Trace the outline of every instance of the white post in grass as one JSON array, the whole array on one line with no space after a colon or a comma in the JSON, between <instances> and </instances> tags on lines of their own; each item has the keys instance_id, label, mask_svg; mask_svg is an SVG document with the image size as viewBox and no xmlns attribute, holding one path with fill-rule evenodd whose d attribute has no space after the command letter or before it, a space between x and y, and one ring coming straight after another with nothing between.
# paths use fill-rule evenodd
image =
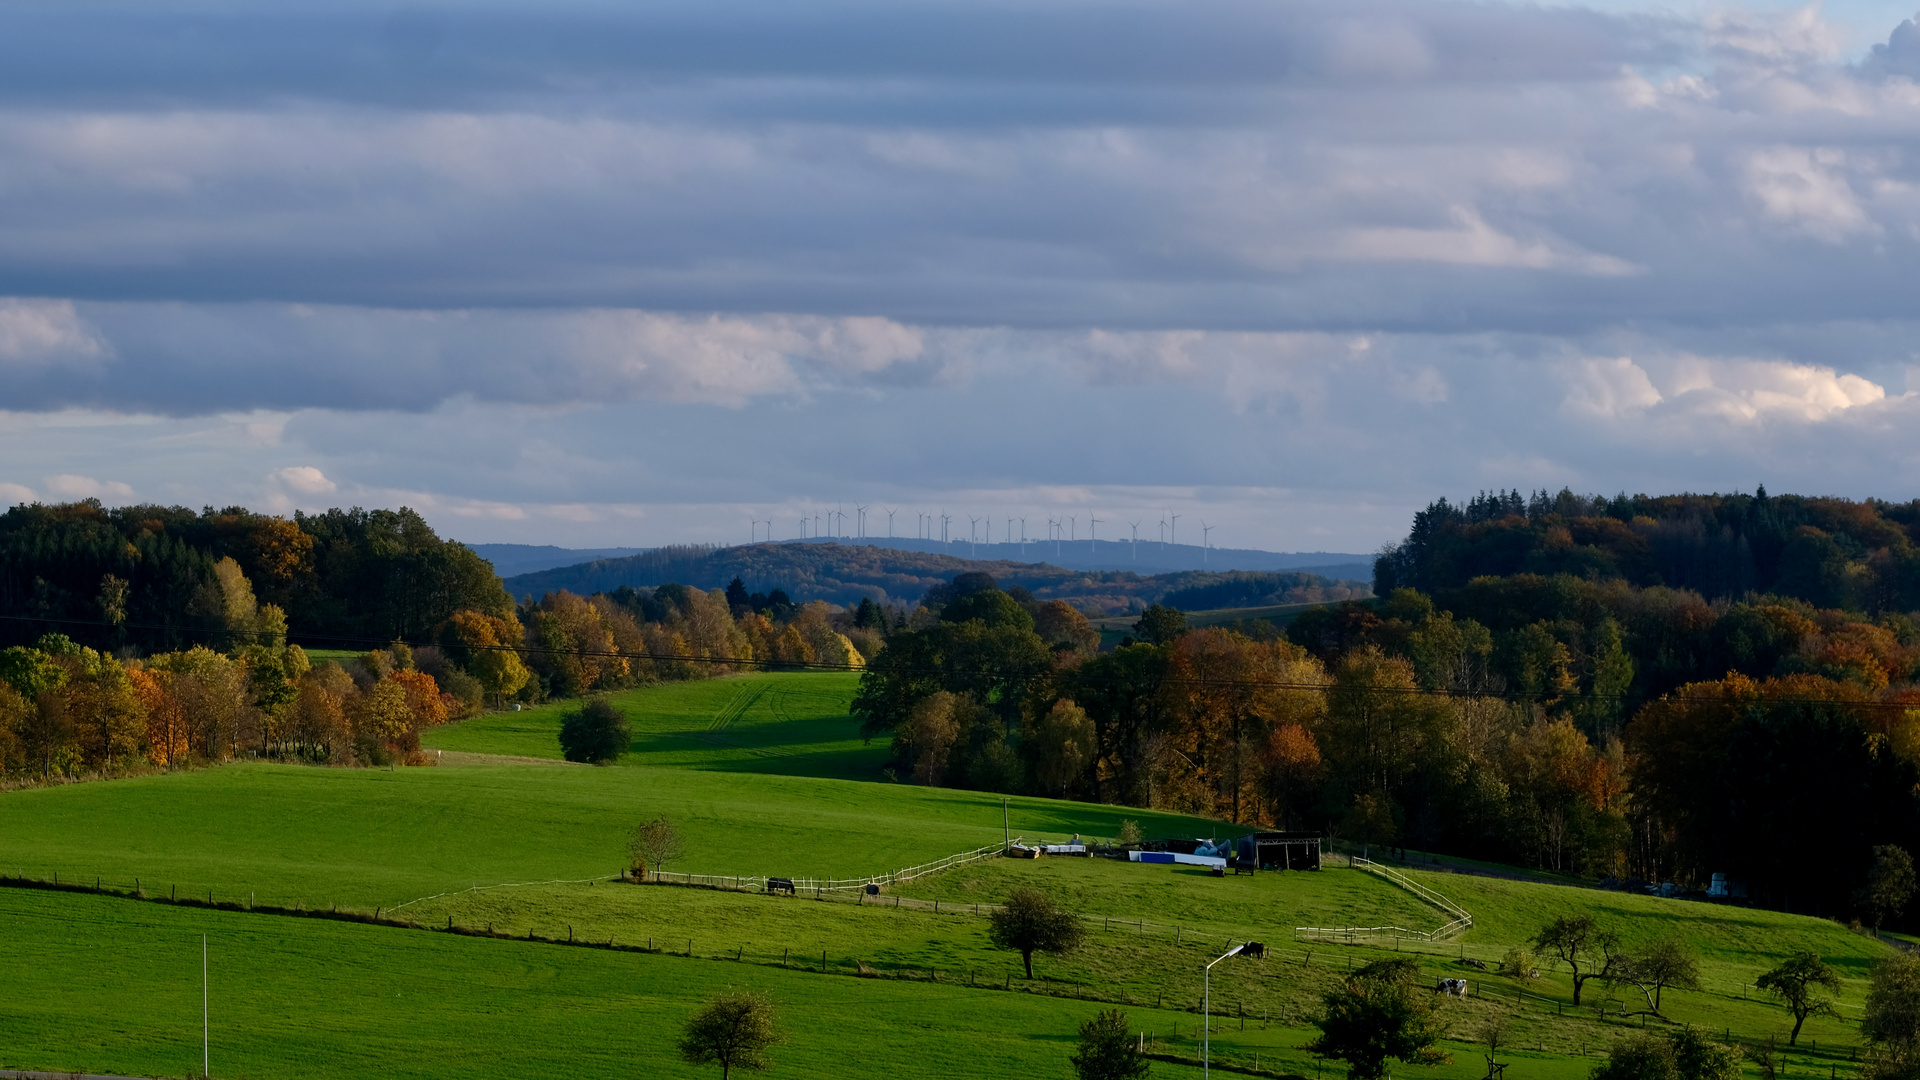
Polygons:
<instances>
[{"instance_id":1,"label":"white post in grass","mask_svg":"<svg viewBox=\"0 0 1920 1080\"><path fill-rule=\"evenodd\" d=\"M210 1077L210 1034L208 1000L207 936L203 933L203 1077Z\"/></svg>"},{"instance_id":2,"label":"white post in grass","mask_svg":"<svg viewBox=\"0 0 1920 1080\"><path fill-rule=\"evenodd\" d=\"M1210 973L1212 966L1227 958L1237 955L1246 947L1242 944L1235 946L1203 967L1203 1077L1210 1077Z\"/></svg>"}]
</instances>

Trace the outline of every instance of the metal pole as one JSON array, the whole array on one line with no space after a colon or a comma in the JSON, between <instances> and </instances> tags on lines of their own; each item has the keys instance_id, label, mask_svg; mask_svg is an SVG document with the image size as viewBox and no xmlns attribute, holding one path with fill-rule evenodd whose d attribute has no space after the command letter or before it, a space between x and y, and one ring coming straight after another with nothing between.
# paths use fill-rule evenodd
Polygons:
<instances>
[{"instance_id":1,"label":"metal pole","mask_svg":"<svg viewBox=\"0 0 1920 1080\"><path fill-rule=\"evenodd\" d=\"M1003 795L1003 829L1004 833L1003 848L1003 854L1010 850L1010 820L1008 806L1008 798Z\"/></svg>"},{"instance_id":2,"label":"metal pole","mask_svg":"<svg viewBox=\"0 0 1920 1080\"><path fill-rule=\"evenodd\" d=\"M207 937L203 933L203 1076L210 1076L210 1033L208 1003Z\"/></svg>"},{"instance_id":3,"label":"metal pole","mask_svg":"<svg viewBox=\"0 0 1920 1080\"><path fill-rule=\"evenodd\" d=\"M1203 1078L1210 1077L1210 975L1211 967L1223 960L1240 953L1245 945L1232 946L1228 951L1207 964L1203 969Z\"/></svg>"}]
</instances>

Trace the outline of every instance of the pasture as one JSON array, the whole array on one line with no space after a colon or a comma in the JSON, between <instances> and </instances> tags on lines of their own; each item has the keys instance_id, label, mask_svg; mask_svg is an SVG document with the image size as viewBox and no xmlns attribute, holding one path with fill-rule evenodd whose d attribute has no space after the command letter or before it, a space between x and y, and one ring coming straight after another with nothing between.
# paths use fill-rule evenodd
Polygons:
<instances>
[{"instance_id":1,"label":"pasture","mask_svg":"<svg viewBox=\"0 0 1920 1080\"><path fill-rule=\"evenodd\" d=\"M799 1075L1064 1075L1074 1027L1103 1002L1122 1005L1175 1056L1192 1053L1202 965L1231 943L1257 937L1273 949L1265 961L1228 961L1215 969L1216 1055L1308 1076L1338 1075L1301 1051L1318 998L1352 967L1398 951L1420 956L1427 977L1466 976L1473 996L1445 1006L1455 1063L1395 1071L1416 1080L1468 1080L1486 1067L1466 1041L1489 1014L1509 1019L1516 1079L1582 1080L1606 1045L1636 1026L1637 990L1592 983L1578 1011L1564 970L1521 981L1463 966L1466 959L1493 963L1555 914L1585 911L1616 926L1630 944L1676 935L1701 957L1703 988L1667 991L1667 1015L1744 1042L1785 1031L1786 1013L1749 990L1753 977L1798 947L1815 949L1847 975L1840 1019L1812 1019L1787 1075L1850 1072L1866 972L1887 948L1827 920L1557 885L1411 869L1407 872L1475 913L1475 926L1456 941L1333 946L1292 941L1298 925L1438 926L1440 913L1383 879L1348 868L1216 879L1198 869L1067 858L984 861L891 888L875 903L612 883L634 822L664 813L686 837L686 854L670 870L753 876L865 876L1000 841L1001 797L879 780L883 748L861 746L846 711L851 675L773 674L661 686L614 696L634 726L633 749L611 768L558 764L559 706L482 717L432 732L427 745L478 765L355 770L258 763L0 795L0 871L232 902L374 911L428 926L488 928L519 941L34 890L0 889L0 1065L180 1076L197 1067L197 979L198 934L215 941L215 1076L695 1075L671 1055L671 1027L704 995L725 984L764 987L781 999L793 1034L780 1066ZM1089 919L1090 941L1074 955L1036 958L1033 984L1020 977L1018 957L988 943L983 913L1020 883L1040 886ZM1014 797L1006 809L1014 835L1112 837L1129 817L1149 836L1230 834L1237 830L1199 819L1083 803ZM528 936L654 947L646 954L524 940ZM1187 1076L1179 1065L1157 1063L1156 1075Z\"/></svg>"}]
</instances>

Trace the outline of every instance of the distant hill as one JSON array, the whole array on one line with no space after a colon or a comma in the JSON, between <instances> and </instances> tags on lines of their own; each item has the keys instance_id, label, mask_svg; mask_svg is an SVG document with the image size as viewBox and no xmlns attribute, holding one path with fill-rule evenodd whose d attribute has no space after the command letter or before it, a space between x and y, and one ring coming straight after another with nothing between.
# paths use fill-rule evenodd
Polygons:
<instances>
[{"instance_id":1,"label":"distant hill","mask_svg":"<svg viewBox=\"0 0 1920 1080\"><path fill-rule=\"evenodd\" d=\"M880 602L917 603L929 588L970 570L990 573L1004 586L1022 585L1040 599L1063 599L1091 615L1123 614L1178 595L1210 607L1253 606L1345 599L1370 595L1365 579L1338 580L1304 570L1218 573L1196 570L1144 575L1128 571L1086 571L1044 563L968 559L949 554L829 542L769 543L723 548L693 547L663 548L624 558L606 559L509 577L505 585L514 596L539 595L564 589L579 594L679 583L706 589L722 587L737 575L753 592L781 588L798 601L819 599L842 605L868 597Z\"/></svg>"},{"instance_id":2,"label":"distant hill","mask_svg":"<svg viewBox=\"0 0 1920 1080\"><path fill-rule=\"evenodd\" d=\"M953 556L971 560L1004 561L1026 564L1042 559L1048 565L1071 570L1130 571L1147 576L1185 570L1224 571L1304 571L1332 576L1370 579L1374 554L1316 552L1284 553L1253 549L1207 548L1189 544L1173 544L1143 540L1136 544L1128 540L1031 540L1024 543L977 543L897 538L869 538L854 540L842 539L838 541L784 541L780 543L834 543L883 546L890 549Z\"/></svg>"},{"instance_id":3,"label":"distant hill","mask_svg":"<svg viewBox=\"0 0 1920 1080\"><path fill-rule=\"evenodd\" d=\"M601 559L617 558L639 554L648 549L638 548L596 548L576 549L547 545L499 544L466 544L468 548L494 565L496 573L503 578Z\"/></svg>"}]
</instances>

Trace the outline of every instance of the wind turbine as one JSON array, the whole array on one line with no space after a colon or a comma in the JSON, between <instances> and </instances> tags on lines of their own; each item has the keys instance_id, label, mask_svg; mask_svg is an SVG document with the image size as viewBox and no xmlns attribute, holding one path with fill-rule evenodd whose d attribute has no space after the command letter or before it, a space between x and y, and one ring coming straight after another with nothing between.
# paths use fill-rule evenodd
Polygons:
<instances>
[{"instance_id":1,"label":"wind turbine","mask_svg":"<svg viewBox=\"0 0 1920 1080\"><path fill-rule=\"evenodd\" d=\"M1069 515L1067 520L1070 522L1072 531L1068 539L1071 541L1077 541L1077 516Z\"/></svg>"},{"instance_id":2,"label":"wind turbine","mask_svg":"<svg viewBox=\"0 0 1920 1080\"><path fill-rule=\"evenodd\" d=\"M1129 522L1132 532L1132 559L1137 562L1138 527L1141 522L1138 521Z\"/></svg>"},{"instance_id":3,"label":"wind turbine","mask_svg":"<svg viewBox=\"0 0 1920 1080\"><path fill-rule=\"evenodd\" d=\"M1203 535L1203 566L1208 560L1208 553L1210 549L1210 532L1213 527L1205 523L1204 519L1202 519Z\"/></svg>"},{"instance_id":4,"label":"wind turbine","mask_svg":"<svg viewBox=\"0 0 1920 1080\"><path fill-rule=\"evenodd\" d=\"M1101 523L1101 519L1090 517L1090 554L1097 555L1097 525Z\"/></svg>"},{"instance_id":5,"label":"wind turbine","mask_svg":"<svg viewBox=\"0 0 1920 1080\"><path fill-rule=\"evenodd\" d=\"M980 519L976 516L969 516L970 530L969 540L970 558L976 554L975 545L977 541L977 524Z\"/></svg>"},{"instance_id":6,"label":"wind turbine","mask_svg":"<svg viewBox=\"0 0 1920 1080\"><path fill-rule=\"evenodd\" d=\"M1170 514L1171 524L1170 534L1172 546L1177 546L1177 522L1180 515Z\"/></svg>"},{"instance_id":7,"label":"wind turbine","mask_svg":"<svg viewBox=\"0 0 1920 1080\"><path fill-rule=\"evenodd\" d=\"M896 509L888 509L886 512L888 520L888 529L889 527L888 537L890 540L894 538L894 527L893 522Z\"/></svg>"},{"instance_id":8,"label":"wind turbine","mask_svg":"<svg viewBox=\"0 0 1920 1080\"><path fill-rule=\"evenodd\" d=\"M864 525L866 512L868 507L864 505L857 505L858 536L863 539L865 538Z\"/></svg>"}]
</instances>

